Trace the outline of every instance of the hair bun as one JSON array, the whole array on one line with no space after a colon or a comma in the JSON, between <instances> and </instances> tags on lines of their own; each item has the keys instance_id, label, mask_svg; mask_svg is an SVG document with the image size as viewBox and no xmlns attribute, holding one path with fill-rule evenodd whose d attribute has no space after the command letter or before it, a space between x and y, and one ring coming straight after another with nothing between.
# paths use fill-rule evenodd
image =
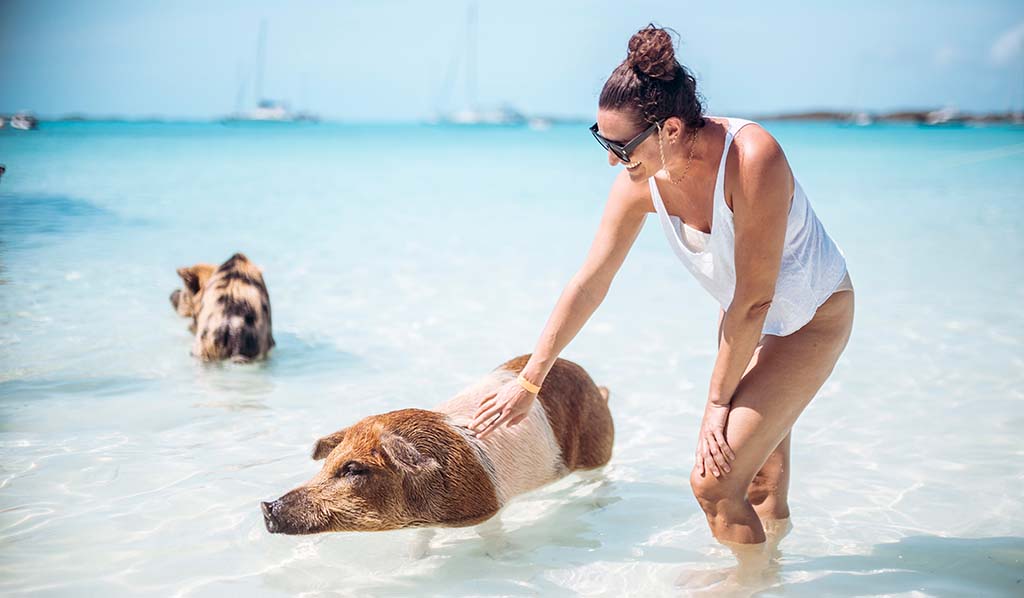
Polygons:
<instances>
[{"instance_id":1,"label":"hair bun","mask_svg":"<svg viewBox=\"0 0 1024 598\"><path fill-rule=\"evenodd\" d=\"M667 31L651 24L633 35L629 41L628 48L627 62L632 68L649 77L666 81L670 81L676 78L678 64L675 58L675 53L671 37Z\"/></svg>"}]
</instances>

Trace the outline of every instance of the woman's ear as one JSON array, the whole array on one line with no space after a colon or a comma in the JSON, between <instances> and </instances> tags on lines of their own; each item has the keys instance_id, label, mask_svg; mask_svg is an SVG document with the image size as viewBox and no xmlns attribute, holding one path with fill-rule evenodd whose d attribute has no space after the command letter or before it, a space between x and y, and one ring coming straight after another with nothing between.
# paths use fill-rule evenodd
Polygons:
<instances>
[{"instance_id":1,"label":"woman's ear","mask_svg":"<svg viewBox=\"0 0 1024 598\"><path fill-rule=\"evenodd\" d=\"M662 132L666 137L666 141L673 143L678 142L682 137L684 129L684 122L679 118L674 116L669 118L662 124Z\"/></svg>"}]
</instances>

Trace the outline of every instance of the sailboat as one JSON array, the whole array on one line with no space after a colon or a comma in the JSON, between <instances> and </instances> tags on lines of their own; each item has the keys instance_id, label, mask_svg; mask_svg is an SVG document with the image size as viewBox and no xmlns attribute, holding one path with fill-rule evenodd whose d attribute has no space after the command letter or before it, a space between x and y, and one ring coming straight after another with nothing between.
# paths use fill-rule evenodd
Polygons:
<instances>
[{"instance_id":1,"label":"sailboat","mask_svg":"<svg viewBox=\"0 0 1024 598\"><path fill-rule=\"evenodd\" d=\"M307 112L290 112L287 102L263 98L263 75L265 64L266 42L266 33L267 29L266 20L262 20L260 26L257 48L257 64L255 94L257 101L256 108L244 112L241 108L245 94L245 83L240 71L240 81L236 111L222 121L226 123L241 122L318 122L319 118L314 114Z\"/></svg>"},{"instance_id":2,"label":"sailboat","mask_svg":"<svg viewBox=\"0 0 1024 598\"><path fill-rule=\"evenodd\" d=\"M529 124L541 128L545 124L536 119L530 119L510 105L504 104L492 109L481 109L477 100L477 6L475 2L470 4L467 10L467 19L465 53L466 64L465 73L465 93L468 105L456 111L439 111L430 121L435 124L466 125L520 125ZM457 49L439 95L438 106L443 105L454 85L459 63L464 54Z\"/></svg>"}]
</instances>

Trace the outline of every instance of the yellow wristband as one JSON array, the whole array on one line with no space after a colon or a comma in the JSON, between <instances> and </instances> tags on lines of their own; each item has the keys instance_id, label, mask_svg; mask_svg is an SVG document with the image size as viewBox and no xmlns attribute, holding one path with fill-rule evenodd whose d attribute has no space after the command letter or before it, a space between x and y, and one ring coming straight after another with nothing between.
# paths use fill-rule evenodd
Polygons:
<instances>
[{"instance_id":1,"label":"yellow wristband","mask_svg":"<svg viewBox=\"0 0 1024 598\"><path fill-rule=\"evenodd\" d=\"M533 394L538 394L541 389L541 387L532 383L525 378L521 372L517 379L518 384L529 392Z\"/></svg>"}]
</instances>

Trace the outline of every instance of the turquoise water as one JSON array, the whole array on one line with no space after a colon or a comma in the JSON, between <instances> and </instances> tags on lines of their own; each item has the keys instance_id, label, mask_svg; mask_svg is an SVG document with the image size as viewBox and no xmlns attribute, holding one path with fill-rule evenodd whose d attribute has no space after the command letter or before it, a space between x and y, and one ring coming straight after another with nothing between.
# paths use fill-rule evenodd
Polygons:
<instances>
[{"instance_id":1,"label":"turquoise water","mask_svg":"<svg viewBox=\"0 0 1024 598\"><path fill-rule=\"evenodd\" d=\"M0 591L49 595L685 595L709 589L676 582L694 572L728 572L732 555L714 541L686 481L715 352L717 306L674 258L652 217L600 310L565 353L611 389L617 435L614 460L596 480L574 476L517 500L503 511L504 545L488 546L471 530L442 530L424 559L406 555L414 532L283 537L265 532L258 504L308 479L319 467L307 457L314 439L375 412L435 405L509 357L529 351L559 293L585 255L615 173L583 125L546 130L393 126L226 127L214 124L46 124L38 133L0 132L0 279ZM820 218L845 252L859 299L854 334L841 363L793 430L793 529L782 545L777 569L737 591L770 596L873 595L1020 595L1024 576L1024 269L1024 129L765 124L778 137ZM240 250L262 266L271 296L278 347L263 366L203 366L189 357L190 335L167 301L179 266L223 259Z\"/></svg>"}]
</instances>

